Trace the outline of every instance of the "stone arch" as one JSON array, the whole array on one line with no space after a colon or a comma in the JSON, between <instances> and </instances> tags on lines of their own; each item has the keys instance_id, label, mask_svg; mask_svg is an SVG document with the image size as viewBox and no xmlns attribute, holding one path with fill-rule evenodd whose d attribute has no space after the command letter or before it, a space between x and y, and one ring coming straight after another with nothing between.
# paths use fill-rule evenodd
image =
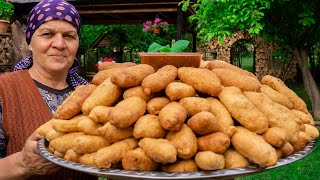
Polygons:
<instances>
[{"instance_id":1,"label":"stone arch","mask_svg":"<svg viewBox=\"0 0 320 180\"><path fill-rule=\"evenodd\" d=\"M224 43L222 44L217 40L211 41L204 44L203 50L205 54L209 52L212 53L216 53L216 59L222 60L231 63L231 51L232 45L236 42L240 40L246 40L252 43L254 47L255 51L254 58L255 62L254 73L260 80L264 76L269 74L279 78L285 81L290 79L294 79L297 73L297 62L292 55L292 60L288 63L284 63L280 61L275 60L272 56L273 53L276 52L278 47L280 47L278 44L270 42L265 42L259 37L250 37L248 31L239 31L232 34L232 36L224 38Z\"/></svg>"}]
</instances>

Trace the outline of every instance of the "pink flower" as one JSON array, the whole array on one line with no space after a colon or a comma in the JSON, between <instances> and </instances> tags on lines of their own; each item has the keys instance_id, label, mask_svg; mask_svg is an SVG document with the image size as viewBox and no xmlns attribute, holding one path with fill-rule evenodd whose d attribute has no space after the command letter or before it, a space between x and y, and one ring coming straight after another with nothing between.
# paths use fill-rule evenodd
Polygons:
<instances>
[{"instance_id":1,"label":"pink flower","mask_svg":"<svg viewBox=\"0 0 320 180\"><path fill-rule=\"evenodd\" d=\"M143 23L144 26L143 31L145 32L152 33L154 27L162 29L164 31L168 31L168 25L169 25L166 20L165 22L163 19L157 17L154 21L147 21Z\"/></svg>"},{"instance_id":2,"label":"pink flower","mask_svg":"<svg viewBox=\"0 0 320 180\"><path fill-rule=\"evenodd\" d=\"M162 21L162 19L158 18L157 17L154 21L154 23L158 23Z\"/></svg>"},{"instance_id":3,"label":"pink flower","mask_svg":"<svg viewBox=\"0 0 320 180\"><path fill-rule=\"evenodd\" d=\"M146 27L142 30L145 32L149 30L150 28L150 26L144 26Z\"/></svg>"},{"instance_id":4,"label":"pink flower","mask_svg":"<svg viewBox=\"0 0 320 180\"><path fill-rule=\"evenodd\" d=\"M169 25L165 20L163 23L164 26L168 26Z\"/></svg>"}]
</instances>

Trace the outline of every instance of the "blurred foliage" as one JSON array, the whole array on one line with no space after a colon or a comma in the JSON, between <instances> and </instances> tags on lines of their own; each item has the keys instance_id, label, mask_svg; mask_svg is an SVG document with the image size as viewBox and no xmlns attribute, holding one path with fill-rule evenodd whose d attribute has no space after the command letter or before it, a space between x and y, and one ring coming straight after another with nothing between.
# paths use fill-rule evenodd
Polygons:
<instances>
[{"instance_id":1,"label":"blurred foliage","mask_svg":"<svg viewBox=\"0 0 320 180\"><path fill-rule=\"evenodd\" d=\"M121 58L115 57L114 59L118 62L132 61L138 63L140 62L138 56L138 52L147 52L148 47L154 42L161 44L171 44L172 40L176 40L177 30L176 25L169 25L169 31L158 34L149 33L143 32L143 25L137 25L83 25L81 35L80 47L87 50L88 48L100 35L105 34L109 44L113 47L101 47L93 50L92 54L99 52L99 58L107 57L111 57L114 51L120 54ZM182 31L182 39L188 40L192 42L192 35L187 33L186 31ZM191 42L186 51L192 51L192 44ZM96 60L95 64L99 59Z\"/></svg>"}]
</instances>

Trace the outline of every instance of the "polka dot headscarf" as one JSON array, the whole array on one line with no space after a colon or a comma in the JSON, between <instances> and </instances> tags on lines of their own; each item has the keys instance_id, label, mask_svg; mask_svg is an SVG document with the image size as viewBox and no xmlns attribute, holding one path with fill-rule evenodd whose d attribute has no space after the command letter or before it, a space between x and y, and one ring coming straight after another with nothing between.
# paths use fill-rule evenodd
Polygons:
<instances>
[{"instance_id":1,"label":"polka dot headscarf","mask_svg":"<svg viewBox=\"0 0 320 180\"><path fill-rule=\"evenodd\" d=\"M78 12L75 8L74 6L67 2L62 0L44 0L40 2L30 11L27 21L26 30L26 39L28 44L30 44L31 38L33 34L40 25L48 21L55 19L60 19L65 20L75 26L77 30L79 36L80 38L80 27L81 25L80 16Z\"/></svg>"},{"instance_id":2,"label":"polka dot headscarf","mask_svg":"<svg viewBox=\"0 0 320 180\"><path fill-rule=\"evenodd\" d=\"M55 19L60 19L65 20L75 26L78 34L80 38L80 28L81 24L80 20L80 16L78 12L73 5L69 3L62 0L43 0L34 7L31 11L27 20L26 33L26 40L29 45L33 34L40 25L48 21ZM67 79L68 83L74 88L80 85L84 85L89 83L87 81L77 74L77 70L79 67L79 63L77 59L75 59L73 64L71 68L69 69ZM33 58L31 53L28 56L22 59L15 65L14 70L15 71L26 69L29 69L33 64Z\"/></svg>"}]
</instances>

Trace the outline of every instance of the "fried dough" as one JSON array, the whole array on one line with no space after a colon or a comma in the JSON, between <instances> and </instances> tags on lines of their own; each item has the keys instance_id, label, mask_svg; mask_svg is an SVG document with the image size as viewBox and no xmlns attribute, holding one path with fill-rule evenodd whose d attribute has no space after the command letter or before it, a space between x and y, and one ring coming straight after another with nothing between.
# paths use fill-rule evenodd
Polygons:
<instances>
[{"instance_id":1,"label":"fried dough","mask_svg":"<svg viewBox=\"0 0 320 180\"><path fill-rule=\"evenodd\" d=\"M261 134L267 131L268 127L268 120L266 116L246 97L244 95L239 88L233 86L231 87L227 87L223 88L223 89L219 95L219 99L228 110L233 118L234 118L242 125L251 131L255 132L256 133Z\"/></svg>"},{"instance_id":2,"label":"fried dough","mask_svg":"<svg viewBox=\"0 0 320 180\"><path fill-rule=\"evenodd\" d=\"M240 126L237 126L237 131L231 138L231 142L234 148L241 154L246 157L251 161L261 166L262 167L269 167L275 165L278 159L278 157L275 148L274 148L269 144L260 136L253 132L252 132L245 128Z\"/></svg>"},{"instance_id":3,"label":"fried dough","mask_svg":"<svg viewBox=\"0 0 320 180\"><path fill-rule=\"evenodd\" d=\"M207 69L196 68L190 67L182 67L178 69L178 76L181 81L187 84L192 86L195 90L199 91L202 93L208 94L212 96L218 96L221 90L221 84L220 80L216 74L211 71Z\"/></svg>"},{"instance_id":4,"label":"fried dough","mask_svg":"<svg viewBox=\"0 0 320 180\"><path fill-rule=\"evenodd\" d=\"M288 88L282 80L273 76L269 75L265 75L261 80L262 84L265 84L269 86L275 90L289 97L289 99L293 104L294 109L299 110L303 112L308 113L307 107L305 103L301 98L297 96L295 92Z\"/></svg>"}]
</instances>

